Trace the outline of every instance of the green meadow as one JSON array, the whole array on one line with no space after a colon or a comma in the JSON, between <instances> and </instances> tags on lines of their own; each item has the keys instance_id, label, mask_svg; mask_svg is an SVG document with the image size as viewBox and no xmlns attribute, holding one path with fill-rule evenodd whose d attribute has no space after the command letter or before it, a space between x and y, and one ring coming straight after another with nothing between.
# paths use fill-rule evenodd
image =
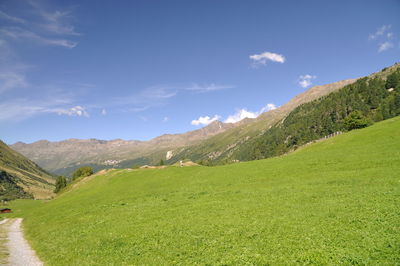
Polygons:
<instances>
[{"instance_id":1,"label":"green meadow","mask_svg":"<svg viewBox=\"0 0 400 266\"><path fill-rule=\"evenodd\" d=\"M31 201L17 201L11 204L16 211L13 215L25 217L24 226L28 239L42 260L49 265L188 265L192 264L209 265L286 265L290 264L347 265L360 264L391 265L400 264L400 117L378 123L365 129L352 131L327 140L308 145L288 155L264 160L214 167L169 167L164 169L116 170L82 180L53 200L47 202Z\"/></svg>"}]
</instances>

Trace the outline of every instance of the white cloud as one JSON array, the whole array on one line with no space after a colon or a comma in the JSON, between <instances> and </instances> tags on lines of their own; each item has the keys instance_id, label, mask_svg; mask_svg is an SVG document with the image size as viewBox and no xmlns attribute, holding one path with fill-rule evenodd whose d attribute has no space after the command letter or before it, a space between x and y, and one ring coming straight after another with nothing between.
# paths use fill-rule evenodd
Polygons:
<instances>
[{"instance_id":1,"label":"white cloud","mask_svg":"<svg viewBox=\"0 0 400 266\"><path fill-rule=\"evenodd\" d=\"M148 118L144 116L138 116L138 118L145 122L149 121L148 120Z\"/></svg>"},{"instance_id":2,"label":"white cloud","mask_svg":"<svg viewBox=\"0 0 400 266\"><path fill-rule=\"evenodd\" d=\"M394 43L387 41L386 42L379 44L378 52L382 52L387 50L395 46L392 44Z\"/></svg>"},{"instance_id":3,"label":"white cloud","mask_svg":"<svg viewBox=\"0 0 400 266\"><path fill-rule=\"evenodd\" d=\"M40 24L44 30L48 31L55 34L62 35L73 35L78 36L82 34L76 32L74 26L72 26L70 22L72 15L69 10L57 11L59 10L53 11L47 11L43 4L36 1L29 1L29 4L34 8L34 12L41 17L44 22Z\"/></svg>"},{"instance_id":4,"label":"white cloud","mask_svg":"<svg viewBox=\"0 0 400 266\"><path fill-rule=\"evenodd\" d=\"M377 29L378 30L374 33L369 35L369 40L374 40L381 36L383 36L389 29L390 31L391 25L384 25Z\"/></svg>"},{"instance_id":5,"label":"white cloud","mask_svg":"<svg viewBox=\"0 0 400 266\"><path fill-rule=\"evenodd\" d=\"M69 49L76 47L78 43L73 41L62 39L57 40L51 39L47 39L41 38L41 42L42 40L44 44L59 46L61 46L67 48L71 48Z\"/></svg>"},{"instance_id":6,"label":"white cloud","mask_svg":"<svg viewBox=\"0 0 400 266\"><path fill-rule=\"evenodd\" d=\"M169 103L171 98L175 97L179 94L190 92L197 93L203 93L221 90L225 89L234 88L234 86L226 85L218 85L213 83L205 85L201 85L194 83L190 86L183 86L161 85L154 86L146 88L133 94L122 97L117 97L106 103L105 106L121 106L121 112L139 112L144 111L150 108L157 107L165 105Z\"/></svg>"},{"instance_id":7,"label":"white cloud","mask_svg":"<svg viewBox=\"0 0 400 266\"><path fill-rule=\"evenodd\" d=\"M369 35L369 40L373 40L378 42L378 53L380 53L394 47L394 43L392 42L395 38L393 32L390 32L391 26L392 25L383 25L374 33Z\"/></svg>"},{"instance_id":8,"label":"white cloud","mask_svg":"<svg viewBox=\"0 0 400 266\"><path fill-rule=\"evenodd\" d=\"M117 107L117 106L121 107L121 112L141 112L146 110L150 108L162 106L168 103L169 99L177 95L177 90L172 89L168 87L160 86L154 86L145 89L136 93L123 97L117 97L110 101L109 101L104 105Z\"/></svg>"},{"instance_id":9,"label":"white cloud","mask_svg":"<svg viewBox=\"0 0 400 266\"><path fill-rule=\"evenodd\" d=\"M227 123L235 123L240 121L245 118L255 118L258 116L257 113L258 112L252 112L245 109L240 109L234 114L229 116L224 122Z\"/></svg>"},{"instance_id":10,"label":"white cloud","mask_svg":"<svg viewBox=\"0 0 400 266\"><path fill-rule=\"evenodd\" d=\"M29 101L18 99L20 100L8 101L0 103L0 121L15 121L22 120L29 117L33 116L36 114L43 112L43 111L46 107L41 104L37 104L28 102Z\"/></svg>"},{"instance_id":11,"label":"white cloud","mask_svg":"<svg viewBox=\"0 0 400 266\"><path fill-rule=\"evenodd\" d=\"M262 52L264 53L251 55L249 57L252 61L253 59L253 66L256 67L260 65L264 65L269 61L281 63L284 63L286 60L284 56L283 55L269 52Z\"/></svg>"},{"instance_id":12,"label":"white cloud","mask_svg":"<svg viewBox=\"0 0 400 266\"><path fill-rule=\"evenodd\" d=\"M193 125L207 125L215 121L216 121L221 118L219 115L213 115L215 116L211 118L208 116L201 116L196 120L192 120L191 123Z\"/></svg>"},{"instance_id":13,"label":"white cloud","mask_svg":"<svg viewBox=\"0 0 400 266\"><path fill-rule=\"evenodd\" d=\"M255 118L257 117L264 112L265 112L276 109L277 108L275 104L269 103L258 111L254 112L248 111L248 110L244 108L239 110L234 114L229 116L228 117L224 122L227 123L235 123L240 121L246 118Z\"/></svg>"},{"instance_id":14,"label":"white cloud","mask_svg":"<svg viewBox=\"0 0 400 266\"><path fill-rule=\"evenodd\" d=\"M107 113L106 109L102 109L101 113L102 115L106 115Z\"/></svg>"},{"instance_id":15,"label":"white cloud","mask_svg":"<svg viewBox=\"0 0 400 266\"><path fill-rule=\"evenodd\" d=\"M208 92L221 90L226 89L232 88L235 86L223 85L217 85L213 83L212 83L208 85L202 85L194 84L190 87L186 88L186 90L198 92Z\"/></svg>"},{"instance_id":16,"label":"white cloud","mask_svg":"<svg viewBox=\"0 0 400 266\"><path fill-rule=\"evenodd\" d=\"M276 109L277 109L277 106L275 104L271 103L268 104L262 108L261 109L259 112L260 115L261 113Z\"/></svg>"},{"instance_id":17,"label":"white cloud","mask_svg":"<svg viewBox=\"0 0 400 266\"><path fill-rule=\"evenodd\" d=\"M73 17L70 11L50 11L44 6L44 2L40 1L26 1L31 14L29 21L8 14L3 11L0 11L0 19L7 20L9 25L0 26L0 33L4 36L12 38L15 40L29 40L40 44L57 46L69 48L73 48L77 46L77 42L64 38L60 38L59 35L68 36L78 36L82 34L75 32L74 26L70 23ZM19 26L14 26L13 23L19 23Z\"/></svg>"},{"instance_id":18,"label":"white cloud","mask_svg":"<svg viewBox=\"0 0 400 266\"><path fill-rule=\"evenodd\" d=\"M76 46L77 42L71 41L58 36L54 37L55 32L45 29L43 25L50 25L50 21L40 17L35 17L35 10L30 10L29 15L30 20L19 18L0 11L0 18L2 23L0 25L0 93L3 93L0 98L0 120L10 122L22 120L31 117L43 114L56 114L74 116L88 117L89 113L84 107L77 105L72 98L73 94L59 87L48 84L32 84L27 78L27 70L36 66L28 65L21 61L21 57L16 50L18 46L13 45L12 41L20 41L29 44L33 43L71 48ZM55 17L63 17L63 21L67 19L67 14L56 14ZM61 23L61 18L54 18ZM29 3L34 2L28 0L23 3ZM61 25L71 25L67 23ZM43 32L47 32L45 36Z\"/></svg>"},{"instance_id":19,"label":"white cloud","mask_svg":"<svg viewBox=\"0 0 400 266\"><path fill-rule=\"evenodd\" d=\"M164 117L162 121L164 122L164 123L169 121L169 117Z\"/></svg>"},{"instance_id":20,"label":"white cloud","mask_svg":"<svg viewBox=\"0 0 400 266\"><path fill-rule=\"evenodd\" d=\"M43 114L55 114L73 116L78 116L89 117L89 115L85 108L81 106L69 107L68 109L66 106L70 105L72 101L68 96L60 94L55 96L39 99L31 99L21 98L4 101L0 103L0 121L18 121L26 119L35 116Z\"/></svg>"},{"instance_id":21,"label":"white cloud","mask_svg":"<svg viewBox=\"0 0 400 266\"><path fill-rule=\"evenodd\" d=\"M16 72L0 72L0 94L8 90L16 88L24 88L28 86L28 84L23 74Z\"/></svg>"},{"instance_id":22,"label":"white cloud","mask_svg":"<svg viewBox=\"0 0 400 266\"><path fill-rule=\"evenodd\" d=\"M11 48L10 48L5 40L0 39L0 60L4 60L10 57L12 54L13 53Z\"/></svg>"},{"instance_id":23,"label":"white cloud","mask_svg":"<svg viewBox=\"0 0 400 266\"><path fill-rule=\"evenodd\" d=\"M86 111L84 107L80 106L76 106L68 109L61 109L47 110L50 112L55 112L61 115L76 116L80 116L89 117L89 115L87 111Z\"/></svg>"},{"instance_id":24,"label":"white cloud","mask_svg":"<svg viewBox=\"0 0 400 266\"><path fill-rule=\"evenodd\" d=\"M148 99L167 99L176 96L177 92L166 87L160 87L154 86L156 87L152 87L148 88L141 92L141 97Z\"/></svg>"},{"instance_id":25,"label":"white cloud","mask_svg":"<svg viewBox=\"0 0 400 266\"><path fill-rule=\"evenodd\" d=\"M312 80L317 78L316 76L307 74L305 75L301 75L298 80L298 84L303 88L306 88L312 85Z\"/></svg>"},{"instance_id":26,"label":"white cloud","mask_svg":"<svg viewBox=\"0 0 400 266\"><path fill-rule=\"evenodd\" d=\"M48 23L43 25L43 28L50 32L61 35L71 35L80 36L81 34L75 31L75 30L74 26L67 24L62 22L63 18L67 17L69 14L69 12L61 12L57 11L53 13L48 13L44 14L44 18L48 19Z\"/></svg>"},{"instance_id":27,"label":"white cloud","mask_svg":"<svg viewBox=\"0 0 400 266\"><path fill-rule=\"evenodd\" d=\"M22 39L28 39L36 42L42 44L49 45L60 46L68 48L72 48L76 47L77 43L77 42L72 41L64 39L51 39L42 37L35 33L31 31L23 29L19 27L5 27L1 29L0 28L0 33L1 33L6 36L10 37L17 40Z\"/></svg>"},{"instance_id":28,"label":"white cloud","mask_svg":"<svg viewBox=\"0 0 400 266\"><path fill-rule=\"evenodd\" d=\"M6 13L0 10L0 17L1 19L5 19L12 22L18 23L22 23L22 25L26 21L20 18L9 15Z\"/></svg>"}]
</instances>

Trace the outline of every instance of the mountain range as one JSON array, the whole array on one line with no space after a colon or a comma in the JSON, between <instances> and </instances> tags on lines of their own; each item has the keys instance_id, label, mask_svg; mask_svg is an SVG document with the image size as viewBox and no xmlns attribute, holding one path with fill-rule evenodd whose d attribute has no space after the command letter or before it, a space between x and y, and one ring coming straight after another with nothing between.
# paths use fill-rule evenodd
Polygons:
<instances>
[{"instance_id":1,"label":"mountain range","mask_svg":"<svg viewBox=\"0 0 400 266\"><path fill-rule=\"evenodd\" d=\"M254 156L243 156L249 149L248 145L253 145L273 128L284 123L285 119L302 106L324 100L327 96L338 92L352 85L356 87L359 81L364 79L375 80L382 80L382 84L387 77L398 70L400 65L396 64L381 71L364 78L344 80L320 86L315 86L296 96L286 104L276 109L268 111L253 119L247 118L235 123L223 123L217 120L203 128L181 134L166 134L147 141L127 140L117 139L108 141L95 139L71 139L54 142L43 140L28 144L21 142L14 143L11 147L32 160L45 169L53 173L68 175L75 169L83 165L93 166L95 170L107 168L125 168L133 165L156 164L162 159L171 164L179 160L188 159L210 165L234 162L241 160L252 160ZM384 85L379 85L383 91L386 91ZM320 137L318 132L313 138ZM344 115L351 111L350 108Z\"/></svg>"}]
</instances>

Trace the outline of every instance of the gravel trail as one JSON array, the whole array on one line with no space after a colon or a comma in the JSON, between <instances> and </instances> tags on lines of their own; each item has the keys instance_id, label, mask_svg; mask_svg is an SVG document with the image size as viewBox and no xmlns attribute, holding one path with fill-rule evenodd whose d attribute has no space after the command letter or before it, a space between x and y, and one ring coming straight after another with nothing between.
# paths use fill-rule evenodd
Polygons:
<instances>
[{"instance_id":1,"label":"gravel trail","mask_svg":"<svg viewBox=\"0 0 400 266\"><path fill-rule=\"evenodd\" d=\"M34 266L43 265L43 262L41 262L24 237L23 232L21 226L22 218L17 218L15 219L7 219L0 222L0 226L6 230L7 234L7 239L6 248L7 246L9 256L7 265L18 266Z\"/></svg>"}]
</instances>

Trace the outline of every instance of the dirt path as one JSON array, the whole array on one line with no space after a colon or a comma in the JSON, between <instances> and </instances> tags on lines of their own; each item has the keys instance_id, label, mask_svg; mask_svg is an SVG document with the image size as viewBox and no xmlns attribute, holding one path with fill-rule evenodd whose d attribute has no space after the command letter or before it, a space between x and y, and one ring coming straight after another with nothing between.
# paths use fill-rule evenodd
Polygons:
<instances>
[{"instance_id":1,"label":"dirt path","mask_svg":"<svg viewBox=\"0 0 400 266\"><path fill-rule=\"evenodd\" d=\"M3 255L1 263L3 265L22 266L29 266L44 265L38 258L24 237L23 232L21 226L22 218L17 218L15 219L6 219L0 222L0 240L4 240L0 242L0 250L7 250L8 260Z\"/></svg>"}]
</instances>

